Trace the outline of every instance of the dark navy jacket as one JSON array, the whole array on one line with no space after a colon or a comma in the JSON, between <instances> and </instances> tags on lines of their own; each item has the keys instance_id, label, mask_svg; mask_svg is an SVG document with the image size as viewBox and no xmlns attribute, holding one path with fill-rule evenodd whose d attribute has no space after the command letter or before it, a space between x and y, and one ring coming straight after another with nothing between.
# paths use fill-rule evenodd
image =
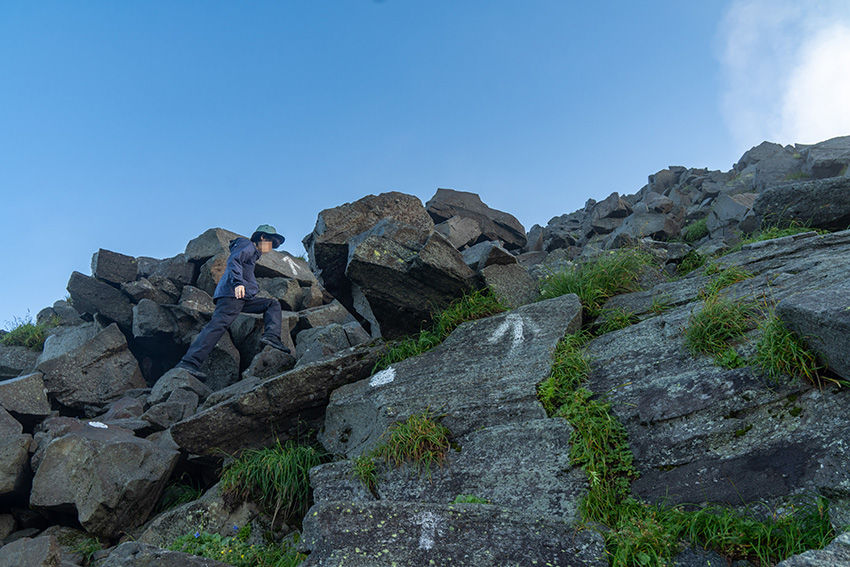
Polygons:
<instances>
[{"instance_id":1,"label":"dark navy jacket","mask_svg":"<svg viewBox=\"0 0 850 567\"><path fill-rule=\"evenodd\" d=\"M259 289L254 272L256 261L261 257L261 253L252 241L242 237L230 241L230 254L227 260L226 270L217 285L214 294L214 300L225 297L235 298L235 287L242 284L245 288L245 298L250 299L258 293Z\"/></svg>"}]
</instances>

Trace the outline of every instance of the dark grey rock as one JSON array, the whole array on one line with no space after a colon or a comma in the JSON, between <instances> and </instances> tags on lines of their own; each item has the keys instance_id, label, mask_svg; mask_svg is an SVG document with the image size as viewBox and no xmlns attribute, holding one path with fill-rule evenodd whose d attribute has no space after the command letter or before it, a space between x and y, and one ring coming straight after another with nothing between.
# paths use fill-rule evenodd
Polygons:
<instances>
[{"instance_id":1,"label":"dark grey rock","mask_svg":"<svg viewBox=\"0 0 850 567\"><path fill-rule=\"evenodd\" d=\"M37 364L62 355L70 353L81 348L98 334L102 329L95 322L90 322L82 325L71 327L64 327L57 329L55 333L50 334L45 341L43 349L37 360Z\"/></svg>"},{"instance_id":2,"label":"dark grey rock","mask_svg":"<svg viewBox=\"0 0 850 567\"><path fill-rule=\"evenodd\" d=\"M44 384L48 394L64 405L75 408L83 408L87 406L101 406L120 397L123 393L132 388L144 388L146 385L137 362L128 349L126 339L116 325L112 324L77 349L46 360L42 360L38 363L37 370L43 373Z\"/></svg>"},{"instance_id":3,"label":"dark grey rock","mask_svg":"<svg viewBox=\"0 0 850 567\"><path fill-rule=\"evenodd\" d=\"M69 293L75 309L92 315L97 314L117 323L123 329L129 332L132 328L132 307L127 295L115 288L92 277L86 276L78 272L73 272L67 285L67 289Z\"/></svg>"},{"instance_id":4,"label":"dark grey rock","mask_svg":"<svg viewBox=\"0 0 850 567\"><path fill-rule=\"evenodd\" d=\"M366 380L344 386L334 391L326 413L325 428L320 438L329 451L353 458L372 447L391 424L430 407L444 416L442 421L458 438L482 427L542 419L546 415L536 397L536 385L545 378L551 368L551 351L565 332L575 332L580 324L580 305L576 296L570 295L525 306L508 313L461 325L439 346L420 356L402 361ZM487 390L486 398L478 395Z\"/></svg>"},{"instance_id":5,"label":"dark grey rock","mask_svg":"<svg viewBox=\"0 0 850 567\"><path fill-rule=\"evenodd\" d=\"M149 299L159 304L170 303L175 299L171 295L156 287L146 278L141 278L138 280L121 284L121 289L130 299L132 303L138 303L143 299Z\"/></svg>"},{"instance_id":6,"label":"dark grey rock","mask_svg":"<svg viewBox=\"0 0 850 567\"><path fill-rule=\"evenodd\" d=\"M27 486L31 477L28 470L29 460L29 448L32 441L32 435L19 433L18 434L4 435L0 438L0 496L23 491Z\"/></svg>"},{"instance_id":7,"label":"dark grey rock","mask_svg":"<svg viewBox=\"0 0 850 567\"><path fill-rule=\"evenodd\" d=\"M135 542L124 542L117 547L99 567L227 567L228 564L192 554L166 550L156 546Z\"/></svg>"},{"instance_id":8,"label":"dark grey rock","mask_svg":"<svg viewBox=\"0 0 850 567\"><path fill-rule=\"evenodd\" d=\"M477 194L449 189L438 189L436 193L426 204L427 211L436 224L447 221L453 217L468 218L476 221L480 229L483 240L496 240L501 241L507 250L521 249L526 243L525 229L513 215L493 209L483 203Z\"/></svg>"},{"instance_id":9,"label":"dark grey rock","mask_svg":"<svg viewBox=\"0 0 850 567\"><path fill-rule=\"evenodd\" d=\"M382 219L392 219L428 232L433 231L433 222L417 197L397 192L391 192L378 195L370 195L354 202L320 212L313 232L302 240L309 256L311 269L318 277L323 286L336 298L348 306L352 305L350 283L345 276L345 271L348 261L350 239L372 228Z\"/></svg>"},{"instance_id":10,"label":"dark grey rock","mask_svg":"<svg viewBox=\"0 0 850 567\"><path fill-rule=\"evenodd\" d=\"M123 283L135 281L138 276L138 266L135 258L130 256L103 249L100 249L93 255L91 265L92 271L92 275L99 280L105 281L115 285L119 285Z\"/></svg>"},{"instance_id":11,"label":"dark grey rock","mask_svg":"<svg viewBox=\"0 0 850 567\"><path fill-rule=\"evenodd\" d=\"M57 538L52 536L47 537L21 538L0 548L0 567L60 567L61 550Z\"/></svg>"},{"instance_id":12,"label":"dark grey rock","mask_svg":"<svg viewBox=\"0 0 850 567\"><path fill-rule=\"evenodd\" d=\"M218 282L225 272L228 253L223 252L211 258L199 267L199 273L196 285L200 289L212 297Z\"/></svg>"},{"instance_id":13,"label":"dark grey rock","mask_svg":"<svg viewBox=\"0 0 850 567\"><path fill-rule=\"evenodd\" d=\"M174 424L187 418L194 414L199 405L200 399L196 393L182 389L176 389L171 393L166 401L152 406L141 417L141 419L151 424L154 430L159 431L167 429Z\"/></svg>"},{"instance_id":14,"label":"dark grey rock","mask_svg":"<svg viewBox=\"0 0 850 567\"><path fill-rule=\"evenodd\" d=\"M850 178L846 177L831 178L779 185L768 188L759 194L753 205L753 210L760 219L763 225L784 225L790 223L795 223L815 229L836 230L843 230L850 226Z\"/></svg>"},{"instance_id":15,"label":"dark grey rock","mask_svg":"<svg viewBox=\"0 0 850 567\"><path fill-rule=\"evenodd\" d=\"M181 254L174 257L161 260L154 264L149 274L142 274L150 279L154 276L168 279L180 290L185 285L193 285L197 278L197 266L193 263L187 261L185 255Z\"/></svg>"},{"instance_id":16,"label":"dark grey rock","mask_svg":"<svg viewBox=\"0 0 850 567\"><path fill-rule=\"evenodd\" d=\"M775 154L760 160L755 166L753 181L753 186L757 193L770 186L782 183L796 176L803 176L808 175L802 172L805 161L801 155L788 148L777 149Z\"/></svg>"},{"instance_id":17,"label":"dark grey rock","mask_svg":"<svg viewBox=\"0 0 850 567\"><path fill-rule=\"evenodd\" d=\"M304 330L298 333L296 340L297 354L296 358L298 367L319 361L334 353L356 346L372 339L356 321L345 325L335 324Z\"/></svg>"},{"instance_id":18,"label":"dark grey rock","mask_svg":"<svg viewBox=\"0 0 850 567\"><path fill-rule=\"evenodd\" d=\"M556 249L567 248L576 245L582 237L582 228L587 214L584 212L576 212L552 218L543 231L543 249L550 252Z\"/></svg>"},{"instance_id":19,"label":"dark grey rock","mask_svg":"<svg viewBox=\"0 0 850 567\"><path fill-rule=\"evenodd\" d=\"M258 282L260 289L259 297L269 297L279 300L284 311L296 311L303 294L300 283L296 280L291 278L278 277L276 278L258 278Z\"/></svg>"},{"instance_id":20,"label":"dark grey rock","mask_svg":"<svg viewBox=\"0 0 850 567\"><path fill-rule=\"evenodd\" d=\"M36 323L46 324L48 323L66 326L82 325L85 322L78 312L66 300L59 300L54 302L53 306L42 310L36 315Z\"/></svg>"},{"instance_id":21,"label":"dark grey rock","mask_svg":"<svg viewBox=\"0 0 850 567\"><path fill-rule=\"evenodd\" d=\"M119 428L98 426L93 422L84 424L51 442L45 449L33 482L30 505L38 509L51 510L75 510L79 521L88 532L103 537L116 537L122 532L142 524L153 509L177 461L179 453L135 436L130 432Z\"/></svg>"},{"instance_id":22,"label":"dark grey rock","mask_svg":"<svg viewBox=\"0 0 850 567\"><path fill-rule=\"evenodd\" d=\"M6 539L9 535L15 531L16 527L16 522L14 516L11 514L5 513L0 515L0 542Z\"/></svg>"},{"instance_id":23,"label":"dark grey rock","mask_svg":"<svg viewBox=\"0 0 850 567\"><path fill-rule=\"evenodd\" d=\"M517 258L500 246L498 242L490 241L485 241L470 247L462 252L462 256L464 263L472 269L477 272L490 265L497 264L513 264L517 263Z\"/></svg>"},{"instance_id":24,"label":"dark grey rock","mask_svg":"<svg viewBox=\"0 0 850 567\"><path fill-rule=\"evenodd\" d=\"M175 368L164 374L154 385L147 399L147 403L151 405L157 404L166 401L173 392L177 390L184 390L196 394L202 402L213 392L208 386L183 369Z\"/></svg>"},{"instance_id":25,"label":"dark grey rock","mask_svg":"<svg viewBox=\"0 0 850 567\"><path fill-rule=\"evenodd\" d=\"M440 234L456 248L459 250L463 250L479 242L482 237L482 232L481 228L476 220L472 218L455 216L434 226L434 230Z\"/></svg>"},{"instance_id":26,"label":"dark grey rock","mask_svg":"<svg viewBox=\"0 0 850 567\"><path fill-rule=\"evenodd\" d=\"M167 310L153 301L145 298L140 300L138 304L133 307L133 335L135 338L148 337L155 337L161 335L165 335L169 336L173 335L176 329L176 324L170 311Z\"/></svg>"},{"instance_id":27,"label":"dark grey rock","mask_svg":"<svg viewBox=\"0 0 850 567\"><path fill-rule=\"evenodd\" d=\"M296 360L291 353L295 352L294 346L290 347L290 355L272 347L267 346L253 357L249 366L243 373L243 380L247 380L253 378L264 379L279 375L290 370L295 366Z\"/></svg>"},{"instance_id":28,"label":"dark grey rock","mask_svg":"<svg viewBox=\"0 0 850 567\"><path fill-rule=\"evenodd\" d=\"M276 278L282 277L296 280L303 285L311 285L317 283L317 277L311 272L309 264L305 261L286 252L282 252L273 250L261 256L257 263L255 269L255 274L257 277Z\"/></svg>"},{"instance_id":29,"label":"dark grey rock","mask_svg":"<svg viewBox=\"0 0 850 567\"><path fill-rule=\"evenodd\" d=\"M0 382L0 408L18 415L30 418L44 418L52 412L42 374L37 372L9 380Z\"/></svg>"},{"instance_id":30,"label":"dark grey rock","mask_svg":"<svg viewBox=\"0 0 850 567\"><path fill-rule=\"evenodd\" d=\"M647 192L640 202L644 203L648 212L653 213L666 214L672 211L674 205L673 201L664 195L653 192Z\"/></svg>"},{"instance_id":31,"label":"dark grey rock","mask_svg":"<svg viewBox=\"0 0 850 567\"><path fill-rule=\"evenodd\" d=\"M230 337L230 333L225 333L201 366L201 371L207 375L206 385L214 391L224 388L238 381L241 373L241 355Z\"/></svg>"},{"instance_id":32,"label":"dark grey rock","mask_svg":"<svg viewBox=\"0 0 850 567\"><path fill-rule=\"evenodd\" d=\"M774 157L779 152L785 149L782 145L775 143L765 141L745 152L737 163L733 165L733 170L738 172L742 171L763 161Z\"/></svg>"},{"instance_id":33,"label":"dark grey rock","mask_svg":"<svg viewBox=\"0 0 850 567\"><path fill-rule=\"evenodd\" d=\"M850 136L834 138L808 147L800 152L805 158L804 172L809 173L816 178L826 178L838 176L850 163Z\"/></svg>"},{"instance_id":34,"label":"dark grey rock","mask_svg":"<svg viewBox=\"0 0 850 567\"><path fill-rule=\"evenodd\" d=\"M730 228L738 228L743 232L751 232L758 227L755 215L752 211L755 200L757 196L754 192L733 195L722 194L716 199L713 207L706 220L706 224L713 239L722 236L723 229Z\"/></svg>"},{"instance_id":35,"label":"dark grey rock","mask_svg":"<svg viewBox=\"0 0 850 567\"><path fill-rule=\"evenodd\" d=\"M340 302L335 301L328 305L305 310L298 313L298 322L292 330L296 335L303 330L327 326L333 324L339 324L341 325L357 321L349 311L344 308Z\"/></svg>"},{"instance_id":36,"label":"dark grey rock","mask_svg":"<svg viewBox=\"0 0 850 567\"><path fill-rule=\"evenodd\" d=\"M850 310L848 310L848 297L850 297L850 282L839 282L832 285L791 295L777 304L777 314L787 327L803 338L813 350L821 355L831 370L846 379L850 380Z\"/></svg>"},{"instance_id":37,"label":"dark grey rock","mask_svg":"<svg viewBox=\"0 0 850 567\"><path fill-rule=\"evenodd\" d=\"M210 315L214 312L215 306L213 299L209 294L196 287L187 285L183 287L178 304L184 309Z\"/></svg>"},{"instance_id":38,"label":"dark grey rock","mask_svg":"<svg viewBox=\"0 0 850 567\"><path fill-rule=\"evenodd\" d=\"M503 303L512 308L518 307L536 301L539 297L539 290L535 279L531 276L526 268L516 263L504 265L491 265L481 270L480 274L485 286L498 296Z\"/></svg>"},{"instance_id":39,"label":"dark grey rock","mask_svg":"<svg viewBox=\"0 0 850 567\"><path fill-rule=\"evenodd\" d=\"M330 391L344 384L361 379L368 375L383 347L359 347L338 353L318 363L301 367L257 384L218 403L173 426L171 430L175 442L185 451L198 455L218 451L233 452L249 447L263 446L277 438L283 441L303 431L303 424L323 415Z\"/></svg>"},{"instance_id":40,"label":"dark grey rock","mask_svg":"<svg viewBox=\"0 0 850 567\"><path fill-rule=\"evenodd\" d=\"M626 218L622 225L612 233L610 238L614 238L620 234L624 234L634 239L639 239L645 237L650 237L655 240L667 240L677 235L681 229L681 222L675 216L656 213L637 213L637 212Z\"/></svg>"},{"instance_id":41,"label":"dark grey rock","mask_svg":"<svg viewBox=\"0 0 850 567\"><path fill-rule=\"evenodd\" d=\"M219 254L229 254L229 246L231 241L239 237L239 234L220 228L210 228L187 244L184 254L185 260L189 262L205 262L211 258Z\"/></svg>"},{"instance_id":42,"label":"dark grey rock","mask_svg":"<svg viewBox=\"0 0 850 567\"><path fill-rule=\"evenodd\" d=\"M602 536L590 530L580 530L560 520L481 504L440 505L421 503L372 502L368 503L331 502L315 505L305 518L302 547L311 553L302 565L306 567L340 565L359 567L396 564L401 565L456 565L460 567L471 567L499 565L531 565L532 561L564 567L603 567L608 565Z\"/></svg>"},{"instance_id":43,"label":"dark grey rock","mask_svg":"<svg viewBox=\"0 0 850 567\"><path fill-rule=\"evenodd\" d=\"M32 370L36 363L40 353L32 350L23 346L9 346L0 344L0 383L5 380L19 376L23 373Z\"/></svg>"}]
</instances>

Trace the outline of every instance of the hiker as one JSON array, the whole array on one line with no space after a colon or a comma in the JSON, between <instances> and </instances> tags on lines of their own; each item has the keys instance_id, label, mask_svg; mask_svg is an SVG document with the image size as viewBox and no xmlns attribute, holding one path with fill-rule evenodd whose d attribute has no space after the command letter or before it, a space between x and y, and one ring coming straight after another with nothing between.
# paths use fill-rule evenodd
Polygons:
<instances>
[{"instance_id":1,"label":"hiker","mask_svg":"<svg viewBox=\"0 0 850 567\"><path fill-rule=\"evenodd\" d=\"M281 245L285 238L277 233L275 227L265 224L259 226L249 239L238 237L230 242L230 254L227 260L225 272L218 283L214 293L215 310L210 321L197 336L188 350L175 368L185 369L200 380L206 380L206 375L199 369L227 329L240 313L263 313L264 327L261 343L280 350L288 354L290 350L281 342L281 306L277 299L255 297L259 289L254 273L255 265L262 255Z\"/></svg>"}]
</instances>

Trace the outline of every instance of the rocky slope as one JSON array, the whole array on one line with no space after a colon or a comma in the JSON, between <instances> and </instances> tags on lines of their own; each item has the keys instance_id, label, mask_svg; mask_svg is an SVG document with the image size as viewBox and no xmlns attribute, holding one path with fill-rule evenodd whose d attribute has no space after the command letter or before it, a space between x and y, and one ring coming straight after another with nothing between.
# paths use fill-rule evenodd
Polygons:
<instances>
[{"instance_id":1,"label":"rocky slope","mask_svg":"<svg viewBox=\"0 0 850 567\"><path fill-rule=\"evenodd\" d=\"M320 212L314 232L303 239L310 263L284 252L266 254L256 268L263 295L279 299L284 310L284 337L295 357L261 346L262 318L243 313L206 362L207 384L173 367L213 311L210 295L223 270L233 232L211 228L171 259L134 258L103 249L94 253L91 275L72 273L68 285L70 298L40 312L38 319L55 323L41 353L16 346L0 346L0 565L82 565L83 559L68 542L94 535L107 548L96 556L102 565L214 565L214 561L163 550L177 537L202 529L225 535L246 524L281 538L287 530L248 502L232 502L213 485L224 455L318 432L318 442L340 458L311 471L314 505L304 520L301 548L310 554L303 565L608 565L602 535L584 525L576 507L589 488L585 472L570 465L570 423L546 417L535 390L548 374L557 340L589 321L573 294L539 302L538 280L560 267L626 246L648 250L669 277L696 251L705 257L720 254L761 228L794 224L820 230L752 244L714 259L717 269L737 265L751 276L725 289L726 297L752 300L809 341L827 367L825 378L850 380L850 305L845 275L850 267L850 137L794 148L765 143L752 149L728 172L672 167L650 176L648 184L634 195L613 195L526 231L512 215L491 209L475 194L440 189L426 205L403 193L386 193ZM626 308L639 322L593 339L586 348L594 360L586 387L611 399L614 416L626 427L639 476L631 493L646 502L763 505L766 512L778 510L789 497L816 493L829 499L830 520L838 529L850 523L847 391L828 380L822 389L800 380L769 381L753 367L724 368L686 349L682 331L701 308L711 276L700 270L673 281L659 275L642 291L612 298L605 308ZM439 414L454 443L445 464L425 479L410 469L380 465L380 481L370 489L352 476L353 460L375 446L393 424L427 410ZM459 327L437 348L371 375L385 342L427 326L433 313L466 292L488 286L515 309ZM158 506L168 484L187 477L209 489L200 500L163 513ZM788 559L787 565L850 565L844 535L829 548ZM716 558L683 550L678 565L707 565ZM739 349L745 356L760 333L753 329ZM487 503L455 503L456 497L471 495Z\"/></svg>"}]
</instances>

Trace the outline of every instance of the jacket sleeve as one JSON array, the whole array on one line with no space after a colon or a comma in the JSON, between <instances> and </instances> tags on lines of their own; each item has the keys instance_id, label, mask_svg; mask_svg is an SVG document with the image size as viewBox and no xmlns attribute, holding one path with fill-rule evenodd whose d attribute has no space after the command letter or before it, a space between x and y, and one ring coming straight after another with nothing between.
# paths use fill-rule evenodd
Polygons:
<instances>
[{"instance_id":1,"label":"jacket sleeve","mask_svg":"<svg viewBox=\"0 0 850 567\"><path fill-rule=\"evenodd\" d=\"M230 255L228 259L228 268L232 277L232 284L234 288L240 285L245 286L244 274L244 266L250 250L246 247Z\"/></svg>"}]
</instances>

